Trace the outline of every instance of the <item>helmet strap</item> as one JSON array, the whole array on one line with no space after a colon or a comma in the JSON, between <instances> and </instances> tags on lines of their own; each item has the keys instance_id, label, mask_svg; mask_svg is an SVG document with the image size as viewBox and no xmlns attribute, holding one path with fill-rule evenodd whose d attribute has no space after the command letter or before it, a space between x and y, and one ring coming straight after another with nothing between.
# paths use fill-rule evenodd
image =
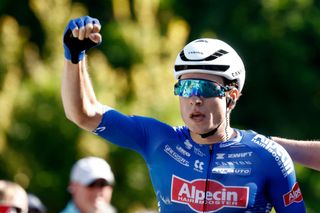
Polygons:
<instances>
[{"instance_id":1,"label":"helmet strap","mask_svg":"<svg viewBox=\"0 0 320 213\"><path fill-rule=\"evenodd\" d=\"M221 126L222 122L216 127L216 128L208 132L203 134L198 134L202 137L200 138L206 138L215 134L219 127Z\"/></svg>"},{"instance_id":2,"label":"helmet strap","mask_svg":"<svg viewBox=\"0 0 320 213\"><path fill-rule=\"evenodd\" d=\"M231 103L232 101L233 103L233 99L230 97L226 99L227 103L226 110L226 118L225 116L226 122L225 130L226 136L226 141L229 140L228 129L227 131L229 123L228 108ZM202 137L200 138L206 138L215 134L223 122L222 120L221 123L214 129L208 132L203 134L198 134Z\"/></svg>"}]
</instances>

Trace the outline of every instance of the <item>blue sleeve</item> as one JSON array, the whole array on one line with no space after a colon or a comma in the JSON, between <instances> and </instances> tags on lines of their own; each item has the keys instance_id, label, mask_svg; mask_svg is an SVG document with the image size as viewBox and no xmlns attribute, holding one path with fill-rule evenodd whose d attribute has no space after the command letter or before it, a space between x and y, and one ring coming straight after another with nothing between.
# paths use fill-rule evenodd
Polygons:
<instances>
[{"instance_id":1,"label":"blue sleeve","mask_svg":"<svg viewBox=\"0 0 320 213\"><path fill-rule=\"evenodd\" d=\"M172 127L152 118L145 117L139 116L131 116L125 115L115 110L109 110L104 114L101 122L97 128L93 132L98 135L102 137L112 143L120 146L126 148L136 151L144 156L148 153L152 153L152 149L157 146L156 145L157 140L161 140L161 137L165 136L164 132L172 131L174 129ZM152 142L152 146L150 145Z\"/></svg>"},{"instance_id":2,"label":"blue sleeve","mask_svg":"<svg viewBox=\"0 0 320 213\"><path fill-rule=\"evenodd\" d=\"M277 213L288 213L297 212L302 213L306 212L304 203L301 191L297 182L295 172L294 166L291 158L287 152L282 146L275 142L261 135L256 135L252 141L263 148L260 153L265 161L266 164L264 165L267 179L267 193Z\"/></svg>"}]
</instances>

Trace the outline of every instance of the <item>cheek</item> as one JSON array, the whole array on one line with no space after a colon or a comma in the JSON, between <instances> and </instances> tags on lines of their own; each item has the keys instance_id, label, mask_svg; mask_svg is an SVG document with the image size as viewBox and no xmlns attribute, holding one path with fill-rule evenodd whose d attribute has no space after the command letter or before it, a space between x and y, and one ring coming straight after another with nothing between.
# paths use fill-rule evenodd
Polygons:
<instances>
[{"instance_id":1,"label":"cheek","mask_svg":"<svg viewBox=\"0 0 320 213\"><path fill-rule=\"evenodd\" d=\"M109 203L111 201L112 195L112 188L110 187L108 187L104 189L103 190L102 194L103 193L104 200L105 200Z\"/></svg>"},{"instance_id":2,"label":"cheek","mask_svg":"<svg viewBox=\"0 0 320 213\"><path fill-rule=\"evenodd\" d=\"M187 105L184 100L180 99L179 103L180 107L180 113L182 118L185 119L185 117L186 117L188 113L187 112Z\"/></svg>"},{"instance_id":3,"label":"cheek","mask_svg":"<svg viewBox=\"0 0 320 213\"><path fill-rule=\"evenodd\" d=\"M84 206L88 205L88 203L90 203L92 199L91 196L92 198L92 194L91 190L88 190L84 188L82 189L81 189L77 191L77 195L76 196L78 201L82 203L80 205L82 204Z\"/></svg>"},{"instance_id":4,"label":"cheek","mask_svg":"<svg viewBox=\"0 0 320 213\"><path fill-rule=\"evenodd\" d=\"M224 111L226 108L226 102L224 98L215 98L210 100L209 100L207 104L207 106L210 106L213 112L214 111Z\"/></svg>"},{"instance_id":5,"label":"cheek","mask_svg":"<svg viewBox=\"0 0 320 213\"><path fill-rule=\"evenodd\" d=\"M226 104L224 100L219 99L217 100L213 100L207 103L206 106L206 110L211 116L211 118L214 118L225 117L226 109Z\"/></svg>"}]
</instances>

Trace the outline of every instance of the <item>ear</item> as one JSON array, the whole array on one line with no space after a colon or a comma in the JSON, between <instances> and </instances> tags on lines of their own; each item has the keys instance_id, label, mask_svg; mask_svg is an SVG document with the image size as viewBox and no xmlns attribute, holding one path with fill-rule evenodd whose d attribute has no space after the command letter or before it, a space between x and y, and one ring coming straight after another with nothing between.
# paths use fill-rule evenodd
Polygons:
<instances>
[{"instance_id":1,"label":"ear","mask_svg":"<svg viewBox=\"0 0 320 213\"><path fill-rule=\"evenodd\" d=\"M234 88L233 88L229 91L228 92L226 96L227 100L227 108L231 110L232 109L235 107L236 101L237 101L239 97L239 93L238 89Z\"/></svg>"}]
</instances>

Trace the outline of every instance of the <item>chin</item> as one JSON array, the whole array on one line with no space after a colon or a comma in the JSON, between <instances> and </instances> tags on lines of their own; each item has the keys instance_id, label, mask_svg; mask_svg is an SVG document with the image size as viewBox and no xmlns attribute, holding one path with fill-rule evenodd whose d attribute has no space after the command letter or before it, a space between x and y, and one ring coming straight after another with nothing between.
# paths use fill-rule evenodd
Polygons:
<instances>
[{"instance_id":1,"label":"chin","mask_svg":"<svg viewBox=\"0 0 320 213\"><path fill-rule=\"evenodd\" d=\"M189 128L192 133L195 134L199 134L197 135L204 134L210 131L211 130L206 130L194 128Z\"/></svg>"}]
</instances>

